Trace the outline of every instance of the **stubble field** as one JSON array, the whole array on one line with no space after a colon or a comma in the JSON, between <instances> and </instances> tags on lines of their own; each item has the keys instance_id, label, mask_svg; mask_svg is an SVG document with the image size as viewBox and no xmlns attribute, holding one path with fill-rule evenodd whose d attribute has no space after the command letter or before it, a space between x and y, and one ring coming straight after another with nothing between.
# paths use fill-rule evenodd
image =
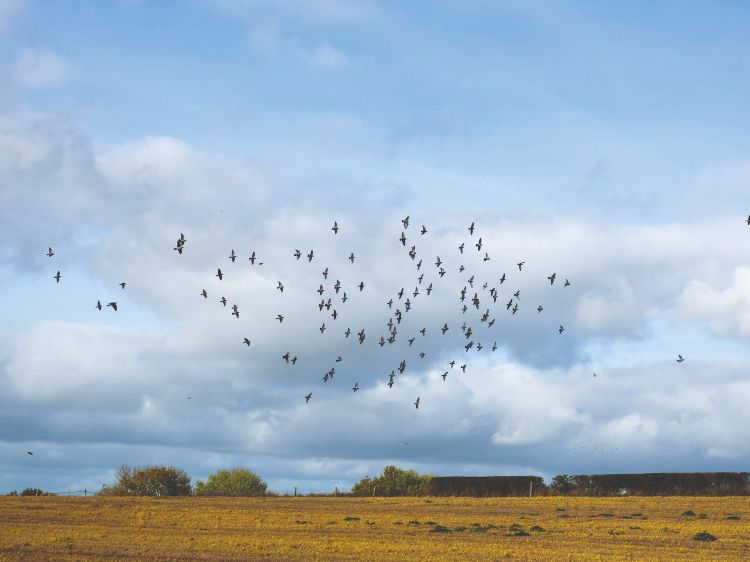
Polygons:
<instances>
[{"instance_id":1,"label":"stubble field","mask_svg":"<svg viewBox=\"0 0 750 562\"><path fill-rule=\"evenodd\" d=\"M559 497L479 499L471 498L392 498L292 497L240 499L220 498L128 498L0 497L0 561L80 560L520 560L537 561L628 560L750 560L750 498L671 497L667 498L565 498ZM692 537L703 530L717 537L714 542L699 542Z\"/></svg>"}]
</instances>

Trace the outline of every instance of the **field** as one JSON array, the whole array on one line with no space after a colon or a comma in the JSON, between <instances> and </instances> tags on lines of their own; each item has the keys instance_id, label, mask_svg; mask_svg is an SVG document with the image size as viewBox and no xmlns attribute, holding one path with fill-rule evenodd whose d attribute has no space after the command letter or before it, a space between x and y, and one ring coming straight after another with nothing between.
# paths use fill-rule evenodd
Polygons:
<instances>
[{"instance_id":1,"label":"field","mask_svg":"<svg viewBox=\"0 0 750 562\"><path fill-rule=\"evenodd\" d=\"M484 499L462 498L403 498L281 497L244 499L204 498L151 499L147 498L0 497L0 560L154 560L527 560L531 561L634 560L750 560L750 498L673 497L669 498L567 498L557 497ZM718 539L712 542L695 541L694 534L705 530Z\"/></svg>"}]
</instances>

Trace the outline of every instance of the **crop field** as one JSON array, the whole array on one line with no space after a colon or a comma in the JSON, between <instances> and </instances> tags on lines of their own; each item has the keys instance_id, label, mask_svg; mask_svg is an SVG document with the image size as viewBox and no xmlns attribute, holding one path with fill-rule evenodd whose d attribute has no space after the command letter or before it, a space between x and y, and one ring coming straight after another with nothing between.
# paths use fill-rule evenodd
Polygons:
<instances>
[{"instance_id":1,"label":"crop field","mask_svg":"<svg viewBox=\"0 0 750 562\"><path fill-rule=\"evenodd\" d=\"M683 497L571 498L557 497L480 499L470 498L371 498L327 497L210 498L0 497L0 560L59 560L531 560L535 561L630 560L750 560L750 498ZM704 531L717 538L712 541L697 541L693 536Z\"/></svg>"}]
</instances>

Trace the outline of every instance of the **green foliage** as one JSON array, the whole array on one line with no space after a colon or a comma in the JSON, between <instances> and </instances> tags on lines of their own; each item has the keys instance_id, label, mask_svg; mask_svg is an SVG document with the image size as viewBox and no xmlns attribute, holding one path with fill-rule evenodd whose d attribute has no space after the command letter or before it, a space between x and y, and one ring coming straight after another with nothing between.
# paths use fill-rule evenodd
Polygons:
<instances>
[{"instance_id":1,"label":"green foliage","mask_svg":"<svg viewBox=\"0 0 750 562\"><path fill-rule=\"evenodd\" d=\"M696 533L693 538L693 540L707 542L712 542L717 540L717 538L713 535L705 531L701 531L703 532Z\"/></svg>"},{"instance_id":2,"label":"green foliage","mask_svg":"<svg viewBox=\"0 0 750 562\"><path fill-rule=\"evenodd\" d=\"M182 470L175 467L158 466L132 467L123 464L117 471L117 482L111 486L105 486L100 490L99 495L118 496L152 496L156 497L169 496L186 496L191 494L190 477Z\"/></svg>"},{"instance_id":3,"label":"green foliage","mask_svg":"<svg viewBox=\"0 0 750 562\"><path fill-rule=\"evenodd\" d=\"M389 465L384 468L382 475L371 479L368 475L352 486L352 494L359 496L418 496L427 493L431 475L419 475L415 470L405 470Z\"/></svg>"},{"instance_id":4,"label":"green foliage","mask_svg":"<svg viewBox=\"0 0 750 562\"><path fill-rule=\"evenodd\" d=\"M267 484L257 475L248 469L242 468L228 469L220 470L209 476L206 482L201 481L197 481L194 490L195 496L227 496L236 497L265 495L267 488Z\"/></svg>"},{"instance_id":5,"label":"green foliage","mask_svg":"<svg viewBox=\"0 0 750 562\"><path fill-rule=\"evenodd\" d=\"M565 495L569 493L573 488L574 483L572 477L568 475L556 475L552 480L550 487L553 492L561 495Z\"/></svg>"},{"instance_id":6,"label":"green foliage","mask_svg":"<svg viewBox=\"0 0 750 562\"><path fill-rule=\"evenodd\" d=\"M43 490L36 488L25 488L20 494L20 496L40 496L47 495Z\"/></svg>"}]
</instances>

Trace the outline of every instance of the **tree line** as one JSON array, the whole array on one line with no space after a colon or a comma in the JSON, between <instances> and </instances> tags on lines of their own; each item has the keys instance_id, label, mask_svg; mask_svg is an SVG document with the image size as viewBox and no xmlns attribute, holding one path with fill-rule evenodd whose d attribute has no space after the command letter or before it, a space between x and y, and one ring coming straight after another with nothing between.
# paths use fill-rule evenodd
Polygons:
<instances>
[{"instance_id":1,"label":"tree line","mask_svg":"<svg viewBox=\"0 0 750 562\"><path fill-rule=\"evenodd\" d=\"M453 496L488 497L544 495L601 496L634 495L650 496L682 495L737 496L750 495L750 472L610 474L592 475L556 475L548 486L540 476L498 476L478 477L466 476L444 477L419 473L390 465L385 467L382 474L374 477L366 476L354 484L351 491L337 494L355 496ZM267 483L257 474L246 468L223 469L211 474L205 481L199 480L193 486L186 471L173 466L151 466L135 467L123 465L116 472L116 481L101 488L96 494L103 496L145 496L158 497L181 496L215 496L242 497L276 495L268 491ZM20 493L13 491L9 495L33 496L50 495L37 488L26 488Z\"/></svg>"}]
</instances>

